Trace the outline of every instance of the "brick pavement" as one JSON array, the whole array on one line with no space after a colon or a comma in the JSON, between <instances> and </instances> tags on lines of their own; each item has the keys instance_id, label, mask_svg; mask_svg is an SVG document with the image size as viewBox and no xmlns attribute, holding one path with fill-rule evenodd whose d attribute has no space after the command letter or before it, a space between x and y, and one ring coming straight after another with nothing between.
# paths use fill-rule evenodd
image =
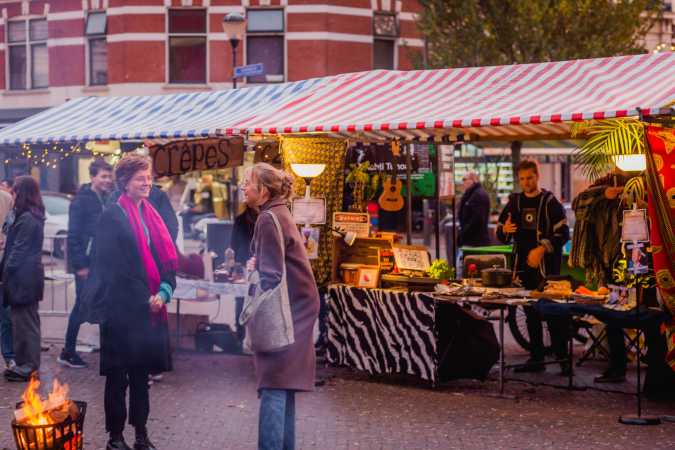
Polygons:
<instances>
[{"instance_id":1,"label":"brick pavement","mask_svg":"<svg viewBox=\"0 0 675 450\"><path fill-rule=\"evenodd\" d=\"M634 396L590 390L579 392L513 382L507 384L507 392L517 396L517 400L496 398L490 395L498 389L494 380L483 383L468 381L453 382L434 390L406 379L376 379L344 369L322 368L319 373L329 381L314 393L300 395L298 401L297 449L371 450L406 449L666 449L675 446L675 423L668 423L655 427L628 427L617 423L618 414L634 411ZM161 450L239 450L256 448L258 401L256 397L251 358L241 356L180 353L175 358L176 370L151 389L151 415L149 427L153 440ZM43 381L56 375L70 385L73 398L89 402L85 430L85 449L103 449L105 444L102 397L103 381L96 369L75 370L62 368L55 363L56 347L43 355ZM10 432L11 408L25 386L0 380L0 447L14 448ZM675 414L675 404L646 402L646 411L658 414ZM554 368L549 375L536 375L536 380L564 384L564 380L554 374ZM591 365L582 367L580 384L600 367ZM95 368L98 363L98 354L88 354L83 357ZM127 430L127 439L132 440L132 430Z\"/></svg>"}]
</instances>

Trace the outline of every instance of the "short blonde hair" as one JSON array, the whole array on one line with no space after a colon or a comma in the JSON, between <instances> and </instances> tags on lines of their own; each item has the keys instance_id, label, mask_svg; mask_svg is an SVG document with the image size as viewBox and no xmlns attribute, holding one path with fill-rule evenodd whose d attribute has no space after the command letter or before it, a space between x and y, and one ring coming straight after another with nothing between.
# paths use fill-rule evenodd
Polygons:
<instances>
[{"instance_id":1,"label":"short blonde hair","mask_svg":"<svg viewBox=\"0 0 675 450\"><path fill-rule=\"evenodd\" d=\"M290 174L278 169L267 163L257 163L247 169L247 173L250 173L257 184L259 190L264 186L268 191L271 198L280 198L286 200L292 197L293 193L293 178Z\"/></svg>"}]
</instances>

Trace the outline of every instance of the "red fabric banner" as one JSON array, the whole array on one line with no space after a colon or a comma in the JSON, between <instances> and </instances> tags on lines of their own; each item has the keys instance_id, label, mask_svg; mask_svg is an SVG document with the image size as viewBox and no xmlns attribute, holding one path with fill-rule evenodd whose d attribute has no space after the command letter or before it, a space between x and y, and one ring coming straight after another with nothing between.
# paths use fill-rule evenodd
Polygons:
<instances>
[{"instance_id":1,"label":"red fabric banner","mask_svg":"<svg viewBox=\"0 0 675 450\"><path fill-rule=\"evenodd\" d=\"M674 265L675 243L673 236L675 209L675 129L651 126L646 129L649 146L648 153L648 170L649 202L648 209L651 220L651 241L653 252L653 263L658 287L666 308L674 318L668 323L664 324L663 330L666 336L668 345L667 362L675 371L675 269Z\"/></svg>"}]
</instances>

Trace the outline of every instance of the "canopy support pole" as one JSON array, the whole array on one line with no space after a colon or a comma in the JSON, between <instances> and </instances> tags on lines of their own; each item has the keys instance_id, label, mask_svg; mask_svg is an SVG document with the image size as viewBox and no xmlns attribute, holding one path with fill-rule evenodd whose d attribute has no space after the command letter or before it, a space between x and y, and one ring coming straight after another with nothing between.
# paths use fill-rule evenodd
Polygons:
<instances>
[{"instance_id":1,"label":"canopy support pole","mask_svg":"<svg viewBox=\"0 0 675 450\"><path fill-rule=\"evenodd\" d=\"M436 259L441 259L440 244L441 204L440 185L441 163L441 154L440 145L434 141L435 157L435 222L435 251Z\"/></svg>"},{"instance_id":2,"label":"canopy support pole","mask_svg":"<svg viewBox=\"0 0 675 450\"><path fill-rule=\"evenodd\" d=\"M406 169L406 239L407 245L412 245L412 191L411 168L411 143L405 143Z\"/></svg>"}]
</instances>

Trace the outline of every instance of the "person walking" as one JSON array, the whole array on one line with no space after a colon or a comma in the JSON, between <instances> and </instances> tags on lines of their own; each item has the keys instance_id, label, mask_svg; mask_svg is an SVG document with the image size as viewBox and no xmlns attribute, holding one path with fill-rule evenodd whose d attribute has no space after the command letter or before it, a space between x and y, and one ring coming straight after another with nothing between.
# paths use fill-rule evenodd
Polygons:
<instances>
[{"instance_id":1,"label":"person walking","mask_svg":"<svg viewBox=\"0 0 675 450\"><path fill-rule=\"evenodd\" d=\"M461 198L459 208L459 215L460 229L458 246L484 246L490 244L490 238L488 232L488 224L490 212L490 201L489 196L481 184L478 174L474 172L469 172L464 175L463 180L464 193Z\"/></svg>"},{"instance_id":2,"label":"person walking","mask_svg":"<svg viewBox=\"0 0 675 450\"><path fill-rule=\"evenodd\" d=\"M517 167L518 180L522 193L511 193L508 202L498 218L497 238L505 244L513 242L515 255L513 265L514 277L519 279L524 287L531 290L536 289L547 276L560 274L562 259L562 248L569 239L570 235L563 206L552 193L539 187L538 165L532 160L524 160ZM525 306L526 321L531 345L530 356L526 364L515 369L516 372L540 372L545 370L542 318L532 306ZM547 320L553 348L557 358L562 360L567 358L567 348L568 322L563 319L558 318ZM571 369L568 363L561 363L562 375L567 375Z\"/></svg>"},{"instance_id":3,"label":"person walking","mask_svg":"<svg viewBox=\"0 0 675 450\"><path fill-rule=\"evenodd\" d=\"M36 375L40 368L41 337L40 322L38 311L38 303L43 299L44 283L44 268L41 261L44 235L45 210L38 183L31 176L19 176L13 185L14 199L14 219L8 226L6 245L0 268L3 296L3 305L11 307L12 334L16 365L3 373L7 381L27 381L32 375Z\"/></svg>"},{"instance_id":4,"label":"person walking","mask_svg":"<svg viewBox=\"0 0 675 450\"><path fill-rule=\"evenodd\" d=\"M106 429L110 436L106 450L129 450L124 440L123 431L127 416L126 391L129 386L129 423L136 429L135 450L151 450L156 449L148 437L147 424L150 408L148 378L149 373L159 373L171 369L166 303L171 299L175 283L177 256L174 244L165 224L159 214L148 200L152 186L151 161L147 156L132 154L122 158L115 169L115 178L121 194L117 202L106 209L99 220L94 252L94 274L101 286L92 292L102 292L104 309L101 330L100 374L106 377L104 401Z\"/></svg>"},{"instance_id":5,"label":"person walking","mask_svg":"<svg viewBox=\"0 0 675 450\"><path fill-rule=\"evenodd\" d=\"M258 163L246 172L243 187L246 204L256 206L261 210L255 226L253 242L254 256L247 265L249 269L255 267L260 274L260 286L264 292L280 284L285 271L294 330L294 343L284 350L270 353L255 352L254 357L258 391L261 399L259 417L258 450L293 450L295 446L295 392L314 390L315 372L315 355L313 341L313 329L319 313L319 294L302 238L287 206L287 202L292 193L292 176L265 163ZM283 238L281 243L273 215L281 226Z\"/></svg>"},{"instance_id":6,"label":"person walking","mask_svg":"<svg viewBox=\"0 0 675 450\"><path fill-rule=\"evenodd\" d=\"M75 282L76 292L75 303L69 317L65 340L65 345L57 360L60 364L73 368L83 368L88 367L76 351L76 343L80 327L83 322L81 311L81 299L83 286L89 274L91 263L91 254L98 221L104 209L107 199L113 187L112 166L102 159L96 159L89 165L89 171L91 182L82 186L71 203L69 209L68 236L67 243L69 264L75 275Z\"/></svg>"},{"instance_id":7,"label":"person walking","mask_svg":"<svg viewBox=\"0 0 675 450\"><path fill-rule=\"evenodd\" d=\"M3 357L7 369L11 369L15 367L15 363L14 356L12 338L12 328L9 305L4 307L2 299L2 289L0 289L0 351ZM0 187L0 224L3 224L3 230L0 234L0 262L3 257L6 237L4 229L5 221L10 214L13 206L13 199L12 194Z\"/></svg>"}]
</instances>

